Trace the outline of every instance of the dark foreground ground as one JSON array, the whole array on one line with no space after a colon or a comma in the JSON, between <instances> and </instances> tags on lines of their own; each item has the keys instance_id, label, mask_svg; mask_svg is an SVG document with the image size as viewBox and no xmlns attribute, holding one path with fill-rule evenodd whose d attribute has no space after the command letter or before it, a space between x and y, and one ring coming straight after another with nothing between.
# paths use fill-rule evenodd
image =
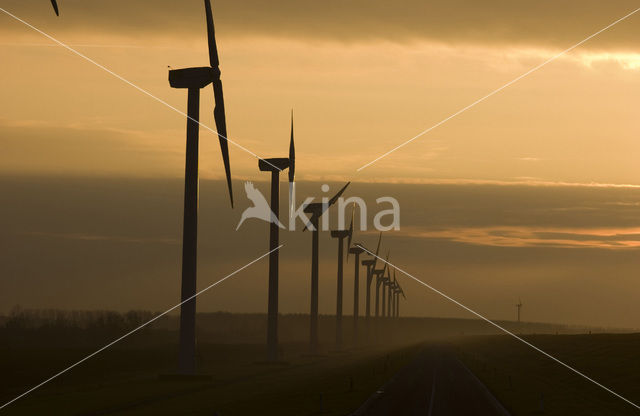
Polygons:
<instances>
[{"instance_id":1,"label":"dark foreground ground","mask_svg":"<svg viewBox=\"0 0 640 416\"><path fill-rule=\"evenodd\" d=\"M640 410L551 360L508 335L459 338L454 342L457 354L460 358L514 416L545 415L559 416L564 415L594 416L609 415L639 415ZM640 406L640 334L582 334L578 335L523 335L526 340Z\"/></svg>"},{"instance_id":2,"label":"dark foreground ground","mask_svg":"<svg viewBox=\"0 0 640 416\"><path fill-rule=\"evenodd\" d=\"M464 416L469 415L508 416L509 414L482 383L452 354L449 348L438 346L436 347L427 347L417 355L413 362L401 369L391 380L378 390L355 412L353 416L415 416L419 415L432 416Z\"/></svg>"},{"instance_id":3,"label":"dark foreground ground","mask_svg":"<svg viewBox=\"0 0 640 416\"><path fill-rule=\"evenodd\" d=\"M421 347L413 346L389 349L376 347L340 352L329 352L324 356L309 357L304 355L305 346L287 345L288 361L277 365L263 364L264 348L258 345L202 345L200 349L203 372L212 376L212 381L162 381L158 375L171 373L175 365L175 350L162 348L156 349L116 348L94 358L49 384L0 411L1 415L39 415L44 414L67 415L213 415L227 416L238 415L346 415L358 407L374 391L396 372L411 361ZM76 349L48 349L44 348L15 351L1 351L3 375L0 388L3 403L90 352Z\"/></svg>"},{"instance_id":4,"label":"dark foreground ground","mask_svg":"<svg viewBox=\"0 0 640 416\"><path fill-rule=\"evenodd\" d=\"M207 381L167 381L158 376L173 373L176 365L175 333L169 330L155 330L140 333L98 355L0 411L0 415L220 415L277 415L286 416L363 414L378 415L514 415L636 415L637 409L506 335L471 335L469 329L482 324L443 320L436 326L433 319L424 323L401 320L394 328L402 331L372 332L373 341L356 348L349 344L342 352L333 351L330 328L324 336L324 355L309 357L305 342L282 342L283 363L264 364L265 348L261 344L237 342L253 333L264 334L263 328L257 328L243 320L227 325L226 333L202 333L198 347L199 369L212 377ZM0 402L5 403L123 333L124 328L92 325L85 329L50 324L32 329L27 325L6 327L0 334ZM524 335L527 340L636 403L640 403L640 334L529 335ZM222 345L211 340L235 338L234 342ZM292 325L290 334L306 333ZM434 336L438 327L442 334Z\"/></svg>"}]
</instances>

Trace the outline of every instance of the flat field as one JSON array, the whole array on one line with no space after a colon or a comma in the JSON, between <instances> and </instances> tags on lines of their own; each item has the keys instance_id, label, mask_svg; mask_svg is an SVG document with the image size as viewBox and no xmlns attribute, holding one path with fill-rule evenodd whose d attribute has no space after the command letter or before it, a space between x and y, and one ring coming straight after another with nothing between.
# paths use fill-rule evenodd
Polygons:
<instances>
[{"instance_id":1,"label":"flat field","mask_svg":"<svg viewBox=\"0 0 640 416\"><path fill-rule=\"evenodd\" d=\"M637 415L640 411L631 405L506 334L458 338L454 342L460 358L493 393L514 416L537 415ZM640 404L640 334L584 334L580 335L524 335L524 339L636 404Z\"/></svg>"}]
</instances>

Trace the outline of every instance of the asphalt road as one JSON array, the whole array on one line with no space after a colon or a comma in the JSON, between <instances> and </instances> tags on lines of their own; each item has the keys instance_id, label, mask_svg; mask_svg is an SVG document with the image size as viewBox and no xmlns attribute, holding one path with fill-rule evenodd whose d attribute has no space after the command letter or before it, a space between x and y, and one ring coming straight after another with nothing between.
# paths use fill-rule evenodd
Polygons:
<instances>
[{"instance_id":1,"label":"asphalt road","mask_svg":"<svg viewBox=\"0 0 640 416\"><path fill-rule=\"evenodd\" d=\"M405 367L375 393L355 412L352 416L412 416L416 415L429 416L508 416L509 414L482 383L454 356L443 348L429 348L424 351L409 365Z\"/></svg>"}]
</instances>

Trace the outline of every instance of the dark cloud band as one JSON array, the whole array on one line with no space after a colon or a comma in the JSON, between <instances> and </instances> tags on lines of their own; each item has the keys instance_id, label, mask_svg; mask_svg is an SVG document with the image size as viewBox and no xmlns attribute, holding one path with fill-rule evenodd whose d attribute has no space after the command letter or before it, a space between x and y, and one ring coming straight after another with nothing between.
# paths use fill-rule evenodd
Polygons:
<instances>
[{"instance_id":1,"label":"dark cloud band","mask_svg":"<svg viewBox=\"0 0 640 416\"><path fill-rule=\"evenodd\" d=\"M636 8L638 4L630 0L607 2L595 0L571 0L560 2L549 0L530 2L506 0L491 0L479 2L472 0L438 0L434 1L412 0L397 1L379 0L329 0L320 2L309 0L282 0L272 1L250 0L215 0L213 4L217 28L221 36L262 36L345 42L373 42L383 40L397 42L430 41L450 44L510 45L563 48L580 40ZM9 0L3 7L37 25L55 26L56 31L95 32L134 36L144 32L165 38L199 35L204 28L200 1L171 1L123 0L99 1L65 0L63 18L52 23L47 9L36 2ZM593 40L584 48L634 50L640 39L636 16ZM22 30L14 25L6 25L2 30Z\"/></svg>"}]
</instances>

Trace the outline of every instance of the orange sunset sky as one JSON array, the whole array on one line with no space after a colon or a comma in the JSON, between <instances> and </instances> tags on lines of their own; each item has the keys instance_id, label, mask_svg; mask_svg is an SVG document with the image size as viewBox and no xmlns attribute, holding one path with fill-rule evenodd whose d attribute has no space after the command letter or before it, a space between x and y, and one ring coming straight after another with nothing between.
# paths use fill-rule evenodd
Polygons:
<instances>
[{"instance_id":1,"label":"orange sunset sky","mask_svg":"<svg viewBox=\"0 0 640 416\"><path fill-rule=\"evenodd\" d=\"M635 1L418 1L305 1L213 0L229 137L260 157L287 156L290 110L295 111L296 177L307 194L318 195L318 181L330 182L333 190L346 181L354 181L349 193L370 199L391 194L402 203L402 229L385 237L385 247L394 250L393 258L446 292L494 318L513 319L517 299L522 296L527 320L640 328L640 321L630 312L637 304L640 233L640 125L640 13L625 20L360 172L356 169L636 9ZM179 110L186 111L186 92L169 88L167 69L208 65L202 1L59 0L60 17L55 17L48 0L0 0L0 107L0 182L2 186L0 272L1 313L13 306L160 310L178 300L185 133L185 117L7 15L6 11L54 37ZM235 146L230 147L237 205L231 212L219 181L223 172L216 134L201 128L201 285L261 255L267 243L264 224L249 224L238 233L233 230L247 203L240 180L253 180L267 193L266 176L256 170L256 158ZM293 248L282 256L282 312L308 312L308 236L285 232ZM265 311L265 263L199 303L200 310ZM423 316L468 316L415 284L405 313ZM325 237L322 256L321 313L334 313L335 242ZM206 88L201 99L201 122L213 128L213 92ZM356 239L375 246L375 234L362 234ZM229 295L243 290L242 303Z\"/></svg>"}]
</instances>

